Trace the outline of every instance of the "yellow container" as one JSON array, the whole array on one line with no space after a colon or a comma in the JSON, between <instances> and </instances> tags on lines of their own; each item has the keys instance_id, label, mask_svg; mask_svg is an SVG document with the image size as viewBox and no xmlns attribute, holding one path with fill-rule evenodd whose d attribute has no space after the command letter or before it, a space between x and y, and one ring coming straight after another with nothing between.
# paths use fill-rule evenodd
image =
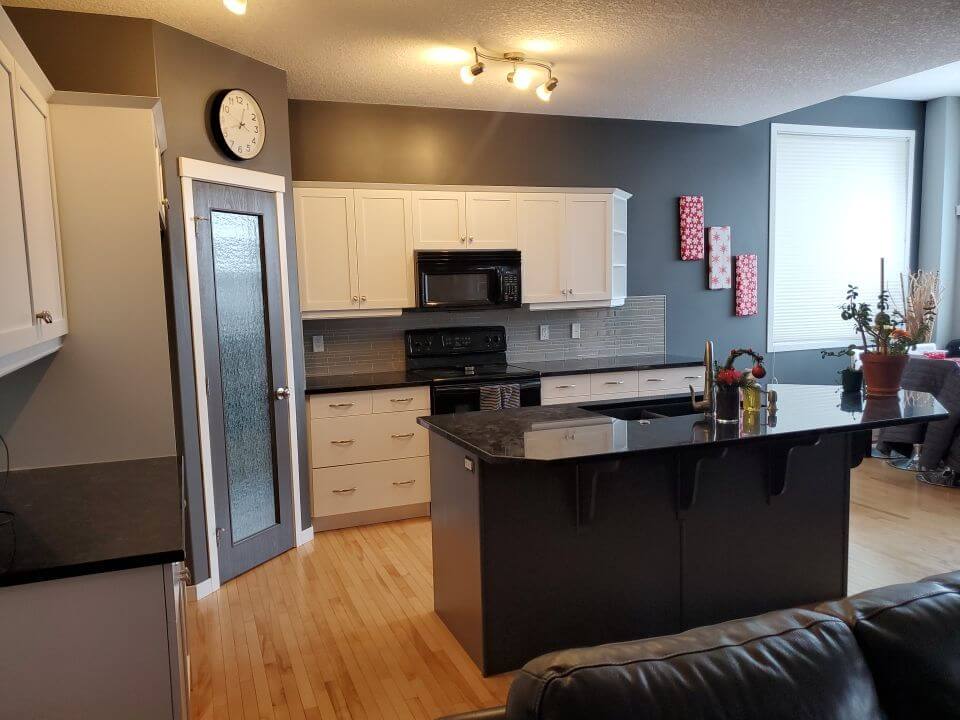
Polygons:
<instances>
[{"instance_id":1,"label":"yellow container","mask_svg":"<svg viewBox=\"0 0 960 720\"><path fill-rule=\"evenodd\" d=\"M761 390L758 384L742 388L742 404L744 413L758 413L761 408Z\"/></svg>"}]
</instances>

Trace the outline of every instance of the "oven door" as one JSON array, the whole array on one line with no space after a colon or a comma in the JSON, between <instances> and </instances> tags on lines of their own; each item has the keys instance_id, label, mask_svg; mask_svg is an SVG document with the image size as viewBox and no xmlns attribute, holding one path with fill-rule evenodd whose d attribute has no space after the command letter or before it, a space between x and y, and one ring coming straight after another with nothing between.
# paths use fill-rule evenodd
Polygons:
<instances>
[{"instance_id":1,"label":"oven door","mask_svg":"<svg viewBox=\"0 0 960 720\"><path fill-rule=\"evenodd\" d=\"M431 414L444 414L480 411L480 388L484 386L515 384L519 386L521 407L539 406L541 399L539 379L529 379L514 383L504 382L476 383L433 386Z\"/></svg>"},{"instance_id":2,"label":"oven door","mask_svg":"<svg viewBox=\"0 0 960 720\"><path fill-rule=\"evenodd\" d=\"M419 251L416 255L417 277L417 307L424 310L478 309L519 306L520 295L517 284L519 275L520 253L516 251L490 252L453 252Z\"/></svg>"}]
</instances>

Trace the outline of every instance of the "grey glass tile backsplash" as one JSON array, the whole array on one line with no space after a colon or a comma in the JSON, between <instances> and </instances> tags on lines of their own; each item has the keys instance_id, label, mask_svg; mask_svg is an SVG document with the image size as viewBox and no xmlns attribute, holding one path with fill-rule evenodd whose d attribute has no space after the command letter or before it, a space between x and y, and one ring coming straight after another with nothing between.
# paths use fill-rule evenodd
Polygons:
<instances>
[{"instance_id":1,"label":"grey glass tile backsplash","mask_svg":"<svg viewBox=\"0 0 960 720\"><path fill-rule=\"evenodd\" d=\"M306 374L323 375L396 370L405 368L403 337L405 329L413 328L482 325L502 325L506 327L508 344L508 361L515 362L665 352L665 295L628 297L622 307L605 309L562 310L532 312L524 308L481 312L408 312L399 317L383 318L304 321L304 330ZM313 335L323 335L325 351L314 353L312 340ZM549 340L540 341L539 325L549 325ZM571 338L571 324L577 322L581 327L581 338Z\"/></svg>"}]
</instances>

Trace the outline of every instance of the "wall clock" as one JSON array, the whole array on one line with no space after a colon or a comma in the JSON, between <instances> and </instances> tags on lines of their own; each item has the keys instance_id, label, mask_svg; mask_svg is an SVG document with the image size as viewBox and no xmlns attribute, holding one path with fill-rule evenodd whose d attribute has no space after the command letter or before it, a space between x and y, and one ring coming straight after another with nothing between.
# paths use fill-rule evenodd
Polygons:
<instances>
[{"instance_id":1,"label":"wall clock","mask_svg":"<svg viewBox=\"0 0 960 720\"><path fill-rule=\"evenodd\" d=\"M228 89L220 92L214 97L211 110L211 124L214 137L224 152L232 158L239 160L249 160L258 155L265 142L265 124L261 109L255 98L247 91L240 89Z\"/></svg>"}]
</instances>

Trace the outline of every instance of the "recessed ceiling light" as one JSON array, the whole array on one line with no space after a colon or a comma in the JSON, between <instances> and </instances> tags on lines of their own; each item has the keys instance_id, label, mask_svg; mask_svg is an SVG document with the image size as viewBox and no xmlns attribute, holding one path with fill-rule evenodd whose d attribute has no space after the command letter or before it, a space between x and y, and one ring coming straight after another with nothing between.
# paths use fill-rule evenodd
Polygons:
<instances>
[{"instance_id":1,"label":"recessed ceiling light","mask_svg":"<svg viewBox=\"0 0 960 720\"><path fill-rule=\"evenodd\" d=\"M247 5L247 0L223 0L224 6L231 12L237 15L243 15L246 13Z\"/></svg>"}]
</instances>

